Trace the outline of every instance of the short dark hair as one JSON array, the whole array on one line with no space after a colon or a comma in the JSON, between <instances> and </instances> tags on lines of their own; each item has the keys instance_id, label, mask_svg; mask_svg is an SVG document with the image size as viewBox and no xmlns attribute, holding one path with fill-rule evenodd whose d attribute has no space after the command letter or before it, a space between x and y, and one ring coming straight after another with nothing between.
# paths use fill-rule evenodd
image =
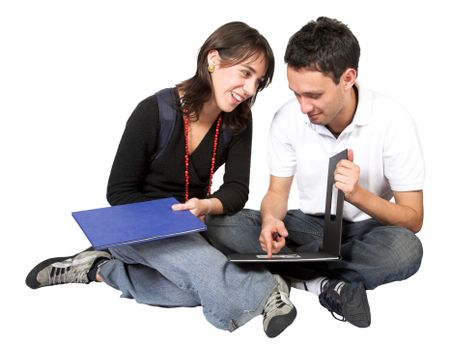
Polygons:
<instances>
[{"instance_id":1,"label":"short dark hair","mask_svg":"<svg viewBox=\"0 0 450 346\"><path fill-rule=\"evenodd\" d=\"M255 29L242 22L230 22L223 25L216 30L209 36L200 49L197 60L197 69L195 75L191 78L176 85L184 90L183 103L183 107L193 118L197 118L204 104L212 95L212 87L210 74L207 69L208 65L208 53L212 50L217 50L219 54L222 64L232 66L240 63L250 58L256 59L262 55L265 59L267 69L265 75L260 83L254 96L238 105L235 109L224 117L224 125L233 130L239 131L246 126L250 120L251 114L250 108L255 100L257 93L266 87L271 83L273 77L275 65L274 54L267 40Z\"/></svg>"},{"instance_id":2,"label":"short dark hair","mask_svg":"<svg viewBox=\"0 0 450 346\"><path fill-rule=\"evenodd\" d=\"M358 71L358 66L360 54L360 47L358 41L347 25L335 19L324 17L320 17L315 21L310 21L291 37L287 46L284 59L288 66L297 69L304 68L319 71L331 77L337 85L345 69L352 68Z\"/></svg>"}]
</instances>

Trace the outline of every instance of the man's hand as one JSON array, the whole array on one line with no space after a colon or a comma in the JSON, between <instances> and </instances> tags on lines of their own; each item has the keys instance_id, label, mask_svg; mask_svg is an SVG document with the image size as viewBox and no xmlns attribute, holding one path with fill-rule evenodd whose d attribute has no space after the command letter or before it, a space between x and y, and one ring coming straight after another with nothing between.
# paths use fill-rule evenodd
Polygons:
<instances>
[{"instance_id":1,"label":"man's hand","mask_svg":"<svg viewBox=\"0 0 450 346\"><path fill-rule=\"evenodd\" d=\"M357 193L359 189L360 167L353 162L353 150L349 148L348 153L348 159L339 161L336 167L335 174L334 172L335 185L339 190L343 191L346 200L351 202L353 196Z\"/></svg>"},{"instance_id":2,"label":"man's hand","mask_svg":"<svg viewBox=\"0 0 450 346\"><path fill-rule=\"evenodd\" d=\"M263 221L262 229L260 235L259 240L261 247L267 254L269 258L272 256L272 253L278 253L285 245L285 238L289 235L282 221L277 219L271 219Z\"/></svg>"}]
</instances>

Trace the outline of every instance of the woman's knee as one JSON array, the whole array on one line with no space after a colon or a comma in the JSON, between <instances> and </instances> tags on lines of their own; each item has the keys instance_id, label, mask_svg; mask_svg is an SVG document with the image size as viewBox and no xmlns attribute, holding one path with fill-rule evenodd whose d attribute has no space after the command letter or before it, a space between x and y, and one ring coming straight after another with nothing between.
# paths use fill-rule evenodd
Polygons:
<instances>
[{"instance_id":1,"label":"woman's knee","mask_svg":"<svg viewBox=\"0 0 450 346\"><path fill-rule=\"evenodd\" d=\"M252 210L243 210L240 212L230 216L226 215L216 216L209 216L206 221L207 226L207 230L204 234L211 244L223 252L227 253L232 252L237 252L248 251L254 248L255 244L259 244L258 241L261 225L260 224L259 212Z\"/></svg>"},{"instance_id":2,"label":"woman's knee","mask_svg":"<svg viewBox=\"0 0 450 346\"><path fill-rule=\"evenodd\" d=\"M209 215L206 219L206 223L208 227L221 228L228 228L242 226L260 226L260 212L255 210L247 209L243 209L237 213L230 215Z\"/></svg>"}]
</instances>

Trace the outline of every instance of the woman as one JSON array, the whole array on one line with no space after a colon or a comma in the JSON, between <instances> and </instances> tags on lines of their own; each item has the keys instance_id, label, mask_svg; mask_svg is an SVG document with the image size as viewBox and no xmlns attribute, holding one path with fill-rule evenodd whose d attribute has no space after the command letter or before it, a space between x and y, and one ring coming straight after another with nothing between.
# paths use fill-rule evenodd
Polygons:
<instances>
[{"instance_id":1,"label":"woman","mask_svg":"<svg viewBox=\"0 0 450 346\"><path fill-rule=\"evenodd\" d=\"M199 51L196 75L178 85L172 91L178 109L173 130L164 149L157 147L160 130L160 111L155 94L139 104L129 119L115 158L108 184L107 199L113 205L124 204L172 196L182 202L173 206L174 210L189 210L201 219L208 214L232 214L242 209L248 197L248 192L252 129L250 108L258 92L270 84L274 69L274 57L268 42L258 31L240 22L231 22L217 29L205 42ZM39 264L31 271L26 280L27 286L34 288L70 282L102 281L122 292L124 297L132 298L141 303L160 306L203 306L204 316L216 327L232 331L257 315L264 313L263 326L269 338L278 335L295 319L296 311L288 297L289 291L285 282L278 276L273 276L265 270L249 270L227 262L226 257L208 243L202 235L197 233L158 241L111 248L109 252L88 250L71 257L49 259ZM213 173L224 163L225 169L223 183L216 193L210 194ZM231 134L227 140L226 133Z\"/></svg>"}]
</instances>

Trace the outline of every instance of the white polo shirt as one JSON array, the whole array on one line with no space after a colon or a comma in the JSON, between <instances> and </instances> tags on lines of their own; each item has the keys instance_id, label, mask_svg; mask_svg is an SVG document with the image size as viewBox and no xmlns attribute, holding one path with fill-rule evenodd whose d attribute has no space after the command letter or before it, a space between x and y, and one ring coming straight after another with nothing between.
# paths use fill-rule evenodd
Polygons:
<instances>
[{"instance_id":1,"label":"white polo shirt","mask_svg":"<svg viewBox=\"0 0 450 346\"><path fill-rule=\"evenodd\" d=\"M347 148L354 150L354 161L360 168L360 186L387 200L393 198L393 191L411 191L423 189L425 170L421 146L413 119L398 103L387 97L358 85L358 105L352 123L347 126L337 139L333 135L325 126L312 124L307 116L301 112L299 103L295 98L287 103L276 113L272 122L269 139L269 166L271 175L279 177L290 177L295 175L298 189L301 210L308 214L323 214L325 209L325 200L329 157ZM371 217L349 203L344 203L344 219L355 222L364 220ZM336 210L334 197L332 210Z\"/></svg>"}]
</instances>

